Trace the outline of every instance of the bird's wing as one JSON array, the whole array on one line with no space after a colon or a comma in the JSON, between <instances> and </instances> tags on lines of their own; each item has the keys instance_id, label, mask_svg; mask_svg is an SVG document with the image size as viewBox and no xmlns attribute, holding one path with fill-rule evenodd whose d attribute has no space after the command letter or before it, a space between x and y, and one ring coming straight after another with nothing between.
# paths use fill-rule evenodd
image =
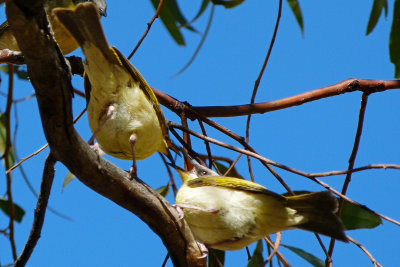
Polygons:
<instances>
[{"instance_id":1,"label":"bird's wing","mask_svg":"<svg viewBox=\"0 0 400 267\"><path fill-rule=\"evenodd\" d=\"M245 191L259 194L263 194L277 198L277 199L286 200L285 197L271 191L270 191L263 186L246 180L232 177L206 177L202 178L198 178L187 181L187 186L194 188L194 187L209 186L222 187L237 190Z\"/></svg>"},{"instance_id":2,"label":"bird's wing","mask_svg":"<svg viewBox=\"0 0 400 267\"><path fill-rule=\"evenodd\" d=\"M122 54L117 48L113 47L112 48L117 56L122 65L131 75L135 81L139 83L139 88L141 89L148 99L152 104L158 118L162 132L163 136L167 136L168 132L165 118L160 107L160 105L152 89L151 88L140 73Z\"/></svg>"}]
</instances>

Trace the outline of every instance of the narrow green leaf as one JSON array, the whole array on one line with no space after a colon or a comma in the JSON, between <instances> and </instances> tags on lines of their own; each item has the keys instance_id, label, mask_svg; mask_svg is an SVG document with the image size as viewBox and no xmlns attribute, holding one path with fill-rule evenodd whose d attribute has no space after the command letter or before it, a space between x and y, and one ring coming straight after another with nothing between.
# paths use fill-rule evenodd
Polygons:
<instances>
[{"instance_id":1,"label":"narrow green leaf","mask_svg":"<svg viewBox=\"0 0 400 267\"><path fill-rule=\"evenodd\" d=\"M221 174L225 174L229 167L228 167L217 161L215 161L215 163L218 169ZM237 171L235 167L233 167L226 176L230 177L243 178Z\"/></svg>"},{"instance_id":2,"label":"narrow green leaf","mask_svg":"<svg viewBox=\"0 0 400 267\"><path fill-rule=\"evenodd\" d=\"M247 267L260 267L264 266L264 259L262 254L263 250L263 247L262 240L259 240L257 243L256 249L255 249L251 258L249 262L248 263Z\"/></svg>"},{"instance_id":3,"label":"narrow green leaf","mask_svg":"<svg viewBox=\"0 0 400 267\"><path fill-rule=\"evenodd\" d=\"M225 256L225 251L214 249L209 249L208 263L208 267L220 267L221 265L224 266Z\"/></svg>"},{"instance_id":4,"label":"narrow green leaf","mask_svg":"<svg viewBox=\"0 0 400 267\"><path fill-rule=\"evenodd\" d=\"M395 0L394 7L393 17L393 21L390 36L389 44L390 58L391 62L395 65L395 78L400 78L400 0Z\"/></svg>"},{"instance_id":5,"label":"narrow green leaf","mask_svg":"<svg viewBox=\"0 0 400 267\"><path fill-rule=\"evenodd\" d=\"M301 30L302 35L304 35L304 26L302 14L299 2L297 1L299 0L287 0L288 3L294 15L299 26Z\"/></svg>"},{"instance_id":6,"label":"narrow green leaf","mask_svg":"<svg viewBox=\"0 0 400 267\"><path fill-rule=\"evenodd\" d=\"M367 229L374 228L383 223L380 217L367 210L362 207L349 203L345 201L343 205L342 212L340 217L346 229L346 230L363 229ZM297 195L312 193L309 191L293 191ZM284 193L283 196L292 196L288 193Z\"/></svg>"},{"instance_id":7,"label":"narrow green leaf","mask_svg":"<svg viewBox=\"0 0 400 267\"><path fill-rule=\"evenodd\" d=\"M20 223L22 221L24 214L25 216L25 211L19 206L17 204L13 203L15 215L14 220ZM9 205L9 201L5 199L1 198L0 199L0 209L8 216L10 216Z\"/></svg>"},{"instance_id":8,"label":"narrow green leaf","mask_svg":"<svg viewBox=\"0 0 400 267\"><path fill-rule=\"evenodd\" d=\"M369 35L373 30L377 24L384 8L385 12L385 17L387 17L388 7L388 5L387 0L374 0L372 9L371 10L369 21L367 27L366 35Z\"/></svg>"},{"instance_id":9,"label":"narrow green leaf","mask_svg":"<svg viewBox=\"0 0 400 267\"><path fill-rule=\"evenodd\" d=\"M177 26L177 22L171 11L168 6L169 5L163 5L160 11L159 16L164 25L172 37L176 42L179 45L185 45L185 42L180 30ZM152 3L155 9L157 9L160 0L151 0Z\"/></svg>"},{"instance_id":10,"label":"narrow green leaf","mask_svg":"<svg viewBox=\"0 0 400 267\"><path fill-rule=\"evenodd\" d=\"M166 197L168 195L169 191L169 184L166 185L161 187L160 187L156 189L157 192L164 197Z\"/></svg>"},{"instance_id":11,"label":"narrow green leaf","mask_svg":"<svg viewBox=\"0 0 400 267\"><path fill-rule=\"evenodd\" d=\"M226 8L233 8L239 5L245 1L243 0L212 0L212 2L216 5L221 5L225 7Z\"/></svg>"},{"instance_id":12,"label":"narrow green leaf","mask_svg":"<svg viewBox=\"0 0 400 267\"><path fill-rule=\"evenodd\" d=\"M14 72L17 76L18 78L22 80L26 80L29 81L29 76L27 70L25 66L14 66Z\"/></svg>"},{"instance_id":13,"label":"narrow green leaf","mask_svg":"<svg viewBox=\"0 0 400 267\"><path fill-rule=\"evenodd\" d=\"M282 244L279 246L282 246L290 250L305 260L313 266L318 267L325 267L325 263L320 259L313 255L307 252L302 249L286 245Z\"/></svg>"},{"instance_id":14,"label":"narrow green leaf","mask_svg":"<svg viewBox=\"0 0 400 267\"><path fill-rule=\"evenodd\" d=\"M4 115L0 113L0 154L1 152L0 157L3 157L5 152L6 144L6 136L5 119ZM13 147L11 147L8 157L9 163L12 167L13 166L15 162L15 158L14 151Z\"/></svg>"},{"instance_id":15,"label":"narrow green leaf","mask_svg":"<svg viewBox=\"0 0 400 267\"><path fill-rule=\"evenodd\" d=\"M191 20L189 24L192 24L194 22L203 14L207 7L210 1L211 0L203 0L199 10L195 17Z\"/></svg>"},{"instance_id":16,"label":"narrow green leaf","mask_svg":"<svg viewBox=\"0 0 400 267\"><path fill-rule=\"evenodd\" d=\"M374 228L383 223L380 217L361 207L344 201L342 212L340 217L347 230L359 229L368 228Z\"/></svg>"},{"instance_id":17,"label":"narrow green leaf","mask_svg":"<svg viewBox=\"0 0 400 267\"><path fill-rule=\"evenodd\" d=\"M75 175L70 172L69 171L65 178L62 186L62 192L68 184L75 178Z\"/></svg>"},{"instance_id":18,"label":"narrow green leaf","mask_svg":"<svg viewBox=\"0 0 400 267\"><path fill-rule=\"evenodd\" d=\"M27 80L28 82L29 78L28 73L26 69L26 66L22 66L14 65L14 73L16 74L18 78L22 80ZM6 65L1 65L0 67L0 71L2 71L8 74L8 66Z\"/></svg>"},{"instance_id":19,"label":"narrow green leaf","mask_svg":"<svg viewBox=\"0 0 400 267\"><path fill-rule=\"evenodd\" d=\"M172 14L176 20L180 25L177 27L183 27L188 29L194 32L197 32L197 30L192 27L188 22L180 10L180 9L176 0L169 0L165 2Z\"/></svg>"}]
</instances>

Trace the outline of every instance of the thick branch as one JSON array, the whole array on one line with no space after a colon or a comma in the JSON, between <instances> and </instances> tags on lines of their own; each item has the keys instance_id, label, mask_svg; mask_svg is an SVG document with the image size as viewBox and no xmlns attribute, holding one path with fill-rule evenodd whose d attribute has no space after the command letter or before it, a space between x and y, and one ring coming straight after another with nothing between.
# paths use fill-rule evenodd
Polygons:
<instances>
[{"instance_id":1,"label":"thick branch","mask_svg":"<svg viewBox=\"0 0 400 267\"><path fill-rule=\"evenodd\" d=\"M46 17L42 8L36 4L40 1L7 0L6 10L8 19L12 30L24 55L30 77L35 89L45 135L52 152L57 160L60 161L86 185L97 192L137 215L141 219L161 238L168 250L172 260L176 266L203 266L205 262L197 258L201 254L187 226L184 221L179 221L177 213L164 199L141 181L129 181L128 174L102 158L97 156L77 133L73 126L72 117L70 76L68 68L60 51L48 31Z\"/></svg>"}]
</instances>

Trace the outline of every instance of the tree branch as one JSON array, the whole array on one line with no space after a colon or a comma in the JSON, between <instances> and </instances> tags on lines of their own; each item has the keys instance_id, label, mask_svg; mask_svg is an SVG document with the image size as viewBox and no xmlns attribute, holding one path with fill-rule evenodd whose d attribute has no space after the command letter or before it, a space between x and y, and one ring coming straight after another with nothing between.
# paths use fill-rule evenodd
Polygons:
<instances>
[{"instance_id":1,"label":"tree branch","mask_svg":"<svg viewBox=\"0 0 400 267\"><path fill-rule=\"evenodd\" d=\"M11 28L25 57L29 75L36 92L44 132L52 152L57 160L61 162L83 183L95 191L135 214L149 226L160 237L167 248L173 262L177 266L204 266L206 261L198 258L201 253L186 223L180 220L176 210L172 208L166 200L145 184L138 180L130 181L128 174L108 161L96 155L74 129L72 119L72 110L71 101L72 89L69 70L61 53L48 29L46 18L41 2L32 0L7 0L6 11Z\"/></svg>"},{"instance_id":2,"label":"tree branch","mask_svg":"<svg viewBox=\"0 0 400 267\"><path fill-rule=\"evenodd\" d=\"M31 255L40 237L41 231L44 221L49 197L54 178L55 171L54 168L56 161L51 152L47 157L45 163L42 177L41 188L37 203L36 209L35 210L33 223L30 234L28 238L24 248L22 252L18 258L15 262L14 267L21 267L25 266Z\"/></svg>"},{"instance_id":3,"label":"tree branch","mask_svg":"<svg viewBox=\"0 0 400 267\"><path fill-rule=\"evenodd\" d=\"M341 82L325 87L303 93L293 96L273 101L251 104L228 106L203 106L191 107L192 111L187 107L172 97L155 89L153 89L161 104L171 109L175 112L181 112L185 111L187 117L193 120L199 118L195 113L200 114L206 117L228 117L241 116L258 113L261 114L290 107L301 105L305 103L350 92L359 91L370 94L384 91L392 89L400 89L400 80L380 80L358 79L348 79Z\"/></svg>"}]
</instances>

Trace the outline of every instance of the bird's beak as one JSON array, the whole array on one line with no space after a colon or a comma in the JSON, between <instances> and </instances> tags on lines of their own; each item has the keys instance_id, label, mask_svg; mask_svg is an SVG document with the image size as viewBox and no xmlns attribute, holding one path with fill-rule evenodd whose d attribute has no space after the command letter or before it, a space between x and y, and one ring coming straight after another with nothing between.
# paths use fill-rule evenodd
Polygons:
<instances>
[{"instance_id":1,"label":"bird's beak","mask_svg":"<svg viewBox=\"0 0 400 267\"><path fill-rule=\"evenodd\" d=\"M186 171L180 167L172 163L165 163L168 165L172 167L178 171L179 172L185 172L186 174Z\"/></svg>"},{"instance_id":2,"label":"bird's beak","mask_svg":"<svg viewBox=\"0 0 400 267\"><path fill-rule=\"evenodd\" d=\"M187 171L176 165L174 164L168 163L166 164L174 168L175 168L182 180L184 182L188 180L190 180L191 175L190 177L191 172L189 171Z\"/></svg>"}]
</instances>

